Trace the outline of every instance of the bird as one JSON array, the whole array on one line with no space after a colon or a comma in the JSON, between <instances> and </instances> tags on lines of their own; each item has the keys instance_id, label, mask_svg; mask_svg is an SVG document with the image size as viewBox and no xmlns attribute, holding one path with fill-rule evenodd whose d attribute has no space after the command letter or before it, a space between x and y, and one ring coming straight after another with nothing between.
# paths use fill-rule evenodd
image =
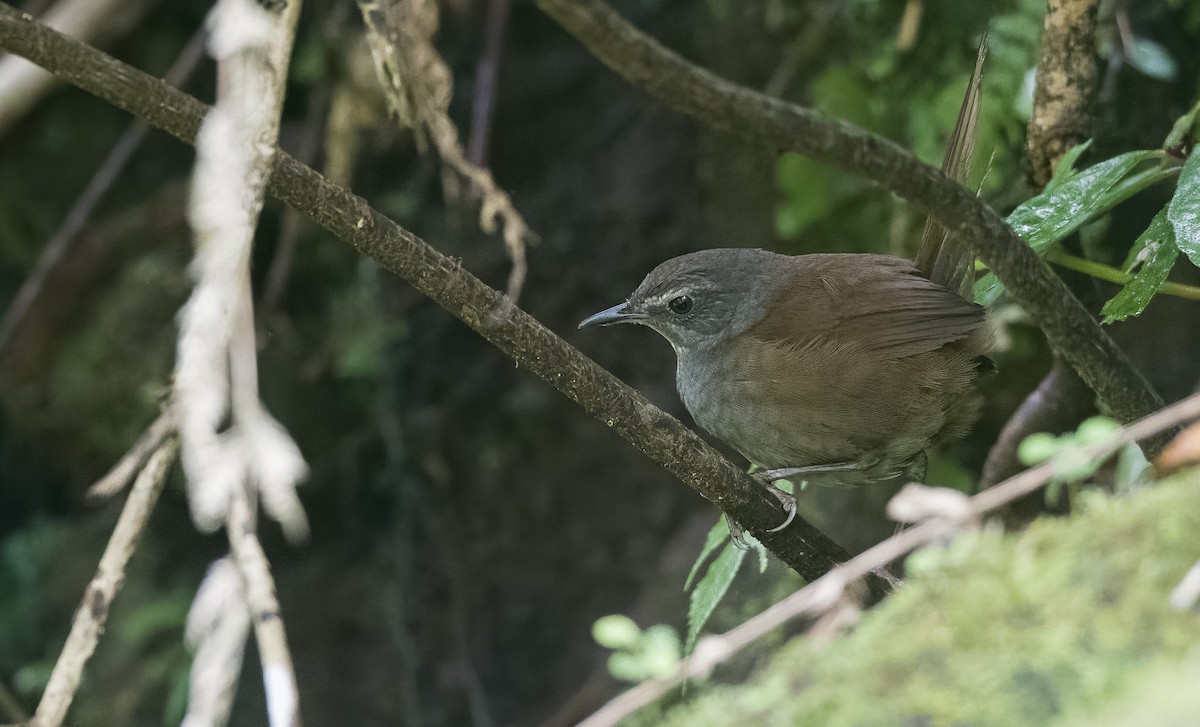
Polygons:
<instances>
[{"instance_id":1,"label":"bird","mask_svg":"<svg viewBox=\"0 0 1200 727\"><path fill-rule=\"evenodd\" d=\"M771 483L786 477L824 484L858 485L901 478L924 481L927 449L940 442L963 436L977 417L983 401L976 388L981 377L995 369L986 355L994 344L986 309L970 300L974 279L974 251L930 218L915 260L873 253L818 253L790 255L746 247L699 250L666 260L651 271L626 301L583 319L579 328L628 323L648 326L668 341L676 352L676 388L696 423L764 470L755 476L778 498L788 517L771 532L785 528L796 515L796 498ZM986 34L941 168L961 181L969 171L987 38ZM735 543L740 542L741 530L730 520Z\"/></svg>"},{"instance_id":2,"label":"bird","mask_svg":"<svg viewBox=\"0 0 1200 727\"><path fill-rule=\"evenodd\" d=\"M976 383L991 367L985 356L993 343L984 308L923 275L914 262L899 257L862 253L784 255L760 249L718 247L669 259L652 270L627 300L582 320L579 328L626 323L649 326L669 342L677 355L676 388L697 424L765 470L763 484L788 476L821 483L855 485L904 477L924 479L925 450L937 442L964 435L977 416L981 401L975 392ZM795 514L795 499L774 488L790 519Z\"/></svg>"}]
</instances>

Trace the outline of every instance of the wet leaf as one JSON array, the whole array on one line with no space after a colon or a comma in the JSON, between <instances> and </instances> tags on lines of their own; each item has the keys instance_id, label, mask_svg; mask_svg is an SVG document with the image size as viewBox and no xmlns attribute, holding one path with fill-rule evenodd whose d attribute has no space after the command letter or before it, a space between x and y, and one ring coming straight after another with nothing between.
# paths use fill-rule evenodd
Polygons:
<instances>
[{"instance_id":1,"label":"wet leaf","mask_svg":"<svg viewBox=\"0 0 1200 727\"><path fill-rule=\"evenodd\" d=\"M1163 208L1155 217L1133 246L1126 264L1126 272L1132 272L1136 266L1136 273L1112 299L1105 303L1102 313L1106 324L1141 314L1166 280L1179 254L1173 230L1167 219L1167 208Z\"/></svg>"},{"instance_id":2,"label":"wet leaf","mask_svg":"<svg viewBox=\"0 0 1200 727\"><path fill-rule=\"evenodd\" d=\"M1175 169L1158 165L1141 168L1145 162L1160 157L1161 152L1153 149L1125 153L1067 177L1059 184L1022 204L1009 215L1008 222L1017 234L1039 254L1044 253L1049 247L1136 193L1175 174ZM1003 286L993 273L988 273L976 284L975 299L985 306L993 303L1003 290Z\"/></svg>"},{"instance_id":3,"label":"wet leaf","mask_svg":"<svg viewBox=\"0 0 1200 727\"><path fill-rule=\"evenodd\" d=\"M1175 194L1167 208L1167 217L1174 231L1176 245L1194 264L1200 266L1200 155L1193 151L1183 166L1177 185Z\"/></svg>"}]
</instances>

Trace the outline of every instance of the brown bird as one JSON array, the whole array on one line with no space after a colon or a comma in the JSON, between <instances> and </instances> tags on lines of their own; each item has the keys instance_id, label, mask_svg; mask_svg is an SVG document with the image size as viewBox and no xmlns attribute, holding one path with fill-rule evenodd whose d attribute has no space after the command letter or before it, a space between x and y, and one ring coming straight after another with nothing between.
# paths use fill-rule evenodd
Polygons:
<instances>
[{"instance_id":1,"label":"brown bird","mask_svg":"<svg viewBox=\"0 0 1200 727\"><path fill-rule=\"evenodd\" d=\"M820 482L859 484L902 476L924 479L924 451L938 440L964 435L980 408L973 391L992 339L983 308L923 276L913 262L897 257L868 254L813 254L793 257L755 249L713 249L671 258L652 271L627 301L585 319L579 327L629 322L650 326L671 343L677 355L677 389L698 424L770 472L764 479L797 476ZM780 498L794 512L794 501Z\"/></svg>"},{"instance_id":2,"label":"brown bird","mask_svg":"<svg viewBox=\"0 0 1200 727\"><path fill-rule=\"evenodd\" d=\"M696 423L768 471L759 478L766 483L782 477L799 477L817 483L859 484L901 477L924 479L926 449L940 440L962 436L977 417L980 402L974 387L991 364L984 356L993 344L984 308L968 300L973 282L973 252L930 223L916 261L878 254L816 254L788 256L757 249L710 249L670 259L653 270L626 301L585 319L579 327L633 322L651 327L670 342L677 355L676 387ZM978 62L943 169L964 177L978 105L983 44ZM795 499L771 487L789 512L783 528L795 513Z\"/></svg>"}]
</instances>

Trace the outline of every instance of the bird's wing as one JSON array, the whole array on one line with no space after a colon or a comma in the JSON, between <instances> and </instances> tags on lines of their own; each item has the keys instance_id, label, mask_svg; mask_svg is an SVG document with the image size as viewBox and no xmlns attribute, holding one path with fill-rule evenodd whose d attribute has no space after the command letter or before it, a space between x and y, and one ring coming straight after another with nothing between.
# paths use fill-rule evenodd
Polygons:
<instances>
[{"instance_id":1,"label":"bird's wing","mask_svg":"<svg viewBox=\"0 0 1200 727\"><path fill-rule=\"evenodd\" d=\"M876 255L811 255L800 258L805 264L797 265L790 285L785 285L769 308L774 312L747 332L759 339L789 347L805 346L824 341L841 341L888 358L901 358L931 351L968 336L984 322L984 309L922 276L911 262L898 258Z\"/></svg>"}]
</instances>

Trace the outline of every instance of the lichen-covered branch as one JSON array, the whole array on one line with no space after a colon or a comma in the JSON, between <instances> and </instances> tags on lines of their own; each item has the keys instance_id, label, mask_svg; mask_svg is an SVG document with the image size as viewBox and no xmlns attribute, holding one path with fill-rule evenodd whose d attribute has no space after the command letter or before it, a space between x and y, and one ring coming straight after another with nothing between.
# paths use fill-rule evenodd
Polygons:
<instances>
[{"instance_id":1,"label":"lichen-covered branch","mask_svg":"<svg viewBox=\"0 0 1200 727\"><path fill-rule=\"evenodd\" d=\"M1098 71L1095 44L1095 25L1098 0L1049 0L1043 31L1033 107L1028 121L1026 146L1031 164L1031 178L1036 188L1044 187L1051 177L1055 163L1066 151L1089 138L1092 114L1091 106L1097 85Z\"/></svg>"}]
</instances>

